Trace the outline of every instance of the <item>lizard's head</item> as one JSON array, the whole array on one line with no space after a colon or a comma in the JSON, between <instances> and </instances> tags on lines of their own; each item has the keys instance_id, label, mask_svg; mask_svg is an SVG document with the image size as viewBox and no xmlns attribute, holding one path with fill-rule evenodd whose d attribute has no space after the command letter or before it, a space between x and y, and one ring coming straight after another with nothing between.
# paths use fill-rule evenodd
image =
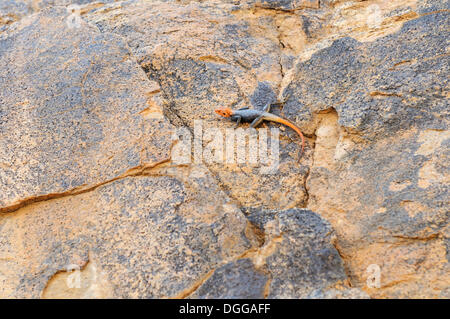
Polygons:
<instances>
[{"instance_id":1,"label":"lizard's head","mask_svg":"<svg viewBox=\"0 0 450 319\"><path fill-rule=\"evenodd\" d=\"M227 107L222 107L215 110L215 112L219 115L224 117L228 117L232 116L233 112L232 109L231 109Z\"/></svg>"}]
</instances>

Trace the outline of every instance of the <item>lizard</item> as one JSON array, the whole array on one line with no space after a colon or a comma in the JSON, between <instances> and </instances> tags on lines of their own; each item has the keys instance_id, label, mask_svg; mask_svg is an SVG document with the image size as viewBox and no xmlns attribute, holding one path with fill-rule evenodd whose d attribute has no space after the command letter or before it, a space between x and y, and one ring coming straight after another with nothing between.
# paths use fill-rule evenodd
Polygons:
<instances>
[{"instance_id":1,"label":"lizard","mask_svg":"<svg viewBox=\"0 0 450 319\"><path fill-rule=\"evenodd\" d=\"M235 110L227 107L222 107L215 110L216 113L221 116L237 122L236 127L238 127L241 122L247 122L251 123L249 127L255 128L259 125L264 121L269 121L279 123L287 126L291 128L301 137L302 143L302 148L300 156L303 154L305 145L305 140L303 135L300 129L295 125L289 121L278 116L274 114L270 113L271 106L280 103L268 103L262 111L253 109L246 107Z\"/></svg>"}]
</instances>

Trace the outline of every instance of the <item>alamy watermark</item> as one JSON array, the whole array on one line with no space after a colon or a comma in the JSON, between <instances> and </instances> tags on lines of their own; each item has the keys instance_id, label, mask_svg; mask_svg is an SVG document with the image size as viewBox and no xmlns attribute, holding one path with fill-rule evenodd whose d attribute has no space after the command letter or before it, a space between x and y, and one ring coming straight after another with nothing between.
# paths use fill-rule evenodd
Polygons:
<instances>
[{"instance_id":1,"label":"alamy watermark","mask_svg":"<svg viewBox=\"0 0 450 319\"><path fill-rule=\"evenodd\" d=\"M70 273L69 274L66 280L66 284L68 288L72 289L77 288L75 289L80 289L81 287L81 267L75 264L71 264L66 267L66 272Z\"/></svg>"},{"instance_id":2,"label":"alamy watermark","mask_svg":"<svg viewBox=\"0 0 450 319\"><path fill-rule=\"evenodd\" d=\"M81 15L81 8L79 5L75 4L70 4L72 5L68 5L66 9L69 14L69 15L66 19L66 23L70 30L71 29L76 28L76 29L81 27L82 20Z\"/></svg>"},{"instance_id":3,"label":"alamy watermark","mask_svg":"<svg viewBox=\"0 0 450 319\"><path fill-rule=\"evenodd\" d=\"M365 7L354 7L354 4L351 2L344 2L337 7L335 14L336 15L334 19L336 24L339 25L343 24L347 26L346 21L350 18L358 19L366 24L369 28L374 29L378 29L381 27L384 18L382 8L377 4L371 4Z\"/></svg>"},{"instance_id":4,"label":"alamy watermark","mask_svg":"<svg viewBox=\"0 0 450 319\"><path fill-rule=\"evenodd\" d=\"M197 119L194 123L193 135L189 129L185 127L177 128L172 138L176 143L172 150L172 161L176 164L204 163L209 164L247 164L253 166L259 166L261 174L274 174L278 171L280 159L279 148L279 128L271 128L269 138L269 130L265 128L256 129L252 128L248 128L226 129L224 135L223 131L216 127L204 128L203 121Z\"/></svg>"},{"instance_id":5,"label":"alamy watermark","mask_svg":"<svg viewBox=\"0 0 450 319\"><path fill-rule=\"evenodd\" d=\"M368 288L380 288L381 286L381 269L379 265L375 264L372 264L367 267L366 272L368 275L366 282L366 284Z\"/></svg>"},{"instance_id":6,"label":"alamy watermark","mask_svg":"<svg viewBox=\"0 0 450 319\"><path fill-rule=\"evenodd\" d=\"M369 27L377 29L380 28L381 24L383 20L383 15L380 6L376 4L369 5L366 10L367 18L366 22Z\"/></svg>"}]
</instances>

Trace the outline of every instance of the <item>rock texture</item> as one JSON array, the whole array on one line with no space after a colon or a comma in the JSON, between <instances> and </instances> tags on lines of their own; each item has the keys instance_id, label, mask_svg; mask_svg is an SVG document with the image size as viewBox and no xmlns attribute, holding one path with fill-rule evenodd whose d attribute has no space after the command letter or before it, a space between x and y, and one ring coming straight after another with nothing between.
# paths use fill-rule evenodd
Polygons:
<instances>
[{"instance_id":1,"label":"rock texture","mask_svg":"<svg viewBox=\"0 0 450 319\"><path fill-rule=\"evenodd\" d=\"M264 244L257 249L250 250L243 255L243 259L229 263L218 269L203 283L191 297L197 298L332 298L339 293L346 298L368 298L365 293L357 289L348 289L348 284L342 260L334 246L335 236L331 226L316 214L308 210L294 209L283 211L257 210L253 209L248 215L249 220L260 229L264 230Z\"/></svg>"},{"instance_id":2,"label":"rock texture","mask_svg":"<svg viewBox=\"0 0 450 319\"><path fill-rule=\"evenodd\" d=\"M179 1L8 0L0 2L0 298L449 298L449 163L448 1L416 0L323 1L313 0ZM307 135L306 153L299 159L299 139L292 130L280 128L280 162L277 174L261 174L258 164L180 163L172 158L178 144L173 132L182 127L194 134L196 121L223 134L233 126L212 112L219 106L263 108L267 102L284 101L272 110L294 121Z\"/></svg>"},{"instance_id":3,"label":"rock texture","mask_svg":"<svg viewBox=\"0 0 450 319\"><path fill-rule=\"evenodd\" d=\"M270 275L270 281L267 286L267 298L305 298L314 290L340 288L345 287L347 278L341 258L333 245L335 241L334 233L330 225L313 212L306 210L298 210L294 209L286 211L250 211L249 220L266 232L265 245L254 255L255 263L261 267L265 267Z\"/></svg>"},{"instance_id":4,"label":"rock texture","mask_svg":"<svg viewBox=\"0 0 450 319\"><path fill-rule=\"evenodd\" d=\"M296 76L286 90L292 93L284 109L286 113L299 118L305 123L318 122L315 159L308 182L310 199L309 207L331 221L340 235L339 247L342 255L355 262L350 268L354 282L364 283L368 265L376 264L383 268L383 282L387 291L374 289L372 293L377 296L405 297L413 293L419 297L438 296L449 284L446 244L448 240L448 182L448 119L448 77L449 69L446 43L449 34L445 27L449 21L447 12L438 12L409 21L396 33L369 43L361 43L349 38L335 41L332 46L319 52L306 62L298 64Z\"/></svg>"},{"instance_id":5,"label":"rock texture","mask_svg":"<svg viewBox=\"0 0 450 319\"><path fill-rule=\"evenodd\" d=\"M103 34L86 24L79 29L69 29L65 22L65 10L55 9L32 16L23 23L23 27L10 34L0 45L1 54L0 67L3 71L0 79L2 108L1 119L1 150L0 161L2 169L0 175L2 190L0 197L1 212L15 209L28 202L75 192L81 192L128 173L132 169L136 169L168 160L170 156L170 124L163 120L148 121L139 113L148 107L149 97L158 86L148 81L143 71L137 65L124 40L111 34Z\"/></svg>"},{"instance_id":6,"label":"rock texture","mask_svg":"<svg viewBox=\"0 0 450 319\"><path fill-rule=\"evenodd\" d=\"M170 177L170 171L164 176L153 176L149 171L148 176L128 177L110 183L88 193L30 205L15 214L1 218L3 226L1 236L3 266L1 292L4 297L34 298L51 296L70 297L70 292L55 294L67 280L58 277L58 273L78 265L82 269L92 261L95 265L95 276L102 279L100 287L90 285L81 297L157 298L183 296L213 269L222 263L239 256L251 247L251 243L245 236L247 221L237 208L228 204L216 193L207 192L214 186L208 185L207 176L198 180L183 181L180 177L185 173L175 172L178 178Z\"/></svg>"},{"instance_id":7,"label":"rock texture","mask_svg":"<svg viewBox=\"0 0 450 319\"><path fill-rule=\"evenodd\" d=\"M131 49L142 67L151 79L159 83L166 105L165 114L173 123L194 129L194 120L203 120L205 128L212 126L233 127L218 120L213 110L219 106L242 107L249 104L261 109L267 102L275 102L277 98L276 94L282 79L282 66L280 66L280 49L275 15L254 13L230 3L190 3L183 6L172 2L155 3L134 1L115 5L97 10L85 18L103 31L119 34L127 39ZM304 187L307 171L308 155L301 163L298 157L298 139L290 131L287 138L281 141L280 178L275 179L269 176L257 173L259 169L248 165L209 165L219 182L229 195L243 205L282 209L305 205L306 195ZM256 19L255 24L249 24L247 19ZM292 144L293 138L297 145Z\"/></svg>"}]
</instances>

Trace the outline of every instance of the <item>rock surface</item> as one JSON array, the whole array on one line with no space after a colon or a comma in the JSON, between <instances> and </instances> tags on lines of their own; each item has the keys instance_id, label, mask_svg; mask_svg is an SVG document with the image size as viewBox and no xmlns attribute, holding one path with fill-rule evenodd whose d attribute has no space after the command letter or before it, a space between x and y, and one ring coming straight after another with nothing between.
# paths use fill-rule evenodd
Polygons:
<instances>
[{"instance_id":1,"label":"rock surface","mask_svg":"<svg viewBox=\"0 0 450 319\"><path fill-rule=\"evenodd\" d=\"M78 292L76 286L63 293L67 278L60 278L58 272L73 269L84 271L86 264L93 263L95 269L91 285L88 281L81 297L148 298L181 297L188 293L209 272L222 263L238 257L252 246L245 236L247 221L237 208L228 204L217 193L206 192L215 186L208 184L208 178L182 180L183 172L173 172L169 170L164 177L148 175L123 178L107 184L87 193L29 205L18 213L3 217L1 234L2 252L2 283L0 293L6 298L65 297L71 297L71 290ZM173 173L178 177L169 177Z\"/></svg>"},{"instance_id":2,"label":"rock surface","mask_svg":"<svg viewBox=\"0 0 450 319\"><path fill-rule=\"evenodd\" d=\"M292 94L284 109L287 114L301 118L303 123L318 123L314 164L307 183L309 190L309 207L329 220L338 232L340 253L349 261L353 281L362 285L366 280L366 268L373 263L382 268L384 290L374 289L372 295L382 297L386 296L403 297L413 294L420 297L437 296L448 286L450 280L447 257L448 226L449 158L448 144L449 140L448 81L449 66L445 43L448 42L448 12L438 12L409 21L396 33L369 43L362 43L349 38L336 41L329 47L313 55L310 60L297 64L297 74L286 90Z\"/></svg>"},{"instance_id":3,"label":"rock surface","mask_svg":"<svg viewBox=\"0 0 450 319\"><path fill-rule=\"evenodd\" d=\"M415 0L386 1L230 0L182 1L5 0L0 6L0 298L449 298L449 183L448 43L449 1ZM179 163L173 158L179 144L173 133L183 127L192 134L197 131L195 121L202 120L203 132L216 127L215 136L227 133L233 124L218 118L214 111L218 106L263 108L267 102L286 101L272 110L296 123L307 136L306 153L299 159L299 138L289 129L280 130L279 167L275 174L262 174L258 164L217 163L213 161ZM206 149L211 140L203 139ZM271 134L270 144L277 142Z\"/></svg>"},{"instance_id":4,"label":"rock surface","mask_svg":"<svg viewBox=\"0 0 450 319\"><path fill-rule=\"evenodd\" d=\"M250 211L248 215L250 221L264 231L266 236L264 245L254 256L256 264L267 269L271 279L267 287L267 298L306 298L314 289L329 289L345 287L347 278L342 260L334 246L335 239L334 232L329 224L316 214L307 210L294 209L285 211Z\"/></svg>"},{"instance_id":5,"label":"rock surface","mask_svg":"<svg viewBox=\"0 0 450 319\"><path fill-rule=\"evenodd\" d=\"M150 97L158 86L148 81L143 71L137 66L123 39L111 34L103 34L85 24L78 29L68 27L65 21L65 10L55 8L23 20L23 25L0 42L0 67L2 71L0 78L1 123L0 158L0 181L2 188L0 195L1 212L15 209L28 202L86 190L125 174L131 170L153 165L170 158L170 124L163 119L148 120L140 113L149 107Z\"/></svg>"},{"instance_id":6,"label":"rock surface","mask_svg":"<svg viewBox=\"0 0 450 319\"><path fill-rule=\"evenodd\" d=\"M173 2L145 2L133 1L97 10L87 15L86 19L103 31L118 34L126 38L139 63L151 79L159 83L166 104L165 113L172 123L194 129L194 120L203 120L203 127L233 127L219 120L213 110L219 106L242 107L249 104L261 109L269 102L275 102L277 98L276 93L282 79L282 66L280 66L280 49L275 15L254 13L233 4L208 2L200 3L193 2L182 6ZM298 157L298 140L292 132L286 130L287 136L280 141L280 153L279 178L257 173L260 168L251 166L234 164L226 165L213 163L209 166L229 195L243 206L259 206L281 209L305 205L306 197L304 186L308 169L309 153L301 162ZM248 19L255 20L254 24L249 24Z\"/></svg>"},{"instance_id":7,"label":"rock surface","mask_svg":"<svg viewBox=\"0 0 450 319\"><path fill-rule=\"evenodd\" d=\"M335 237L331 226L316 214L308 210L294 209L283 211L259 210L249 212L248 219L265 232L264 245L257 249L250 250L244 255L244 259L229 263L218 269L203 283L191 297L196 298L305 298L313 296L320 298L331 298L340 294L345 298L369 298L362 290L348 288L347 278L341 258L333 245Z\"/></svg>"}]
</instances>

